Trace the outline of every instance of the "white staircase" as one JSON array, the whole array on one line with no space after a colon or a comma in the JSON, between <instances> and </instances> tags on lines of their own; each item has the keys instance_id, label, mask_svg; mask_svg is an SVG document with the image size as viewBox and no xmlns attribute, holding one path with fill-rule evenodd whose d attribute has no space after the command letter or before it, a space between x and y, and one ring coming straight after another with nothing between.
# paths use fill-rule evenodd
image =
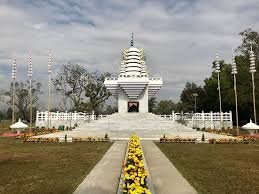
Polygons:
<instances>
[{"instance_id":1,"label":"white staircase","mask_svg":"<svg viewBox=\"0 0 259 194\"><path fill-rule=\"evenodd\" d=\"M184 126L172 121L153 114L151 113L125 113L121 114L119 113L115 113L99 120L92 121L91 123L80 123L78 128L76 129L79 130L85 130L83 129L92 130L114 130L118 131L123 130L148 130L146 131L152 130L150 131L157 130L175 130L179 129L187 131L194 131L191 128Z\"/></svg>"},{"instance_id":2,"label":"white staircase","mask_svg":"<svg viewBox=\"0 0 259 194\"><path fill-rule=\"evenodd\" d=\"M191 128L177 123L167 119L151 113L115 113L99 120L92 121L91 123L80 123L79 127L75 131L79 134L85 133L97 136L103 134L107 133L112 139L128 139L131 134L135 134L139 135L143 139L155 139L157 140L164 135L179 135L185 133L189 137L193 136L188 134L196 133L196 131Z\"/></svg>"},{"instance_id":3,"label":"white staircase","mask_svg":"<svg viewBox=\"0 0 259 194\"><path fill-rule=\"evenodd\" d=\"M72 131L64 131L56 133L43 135L40 137L62 137L67 134L70 137L86 138L87 137L103 137L107 133L109 137L113 140L124 140L129 139L131 134L137 134L141 139L148 140L157 140L164 135L167 137L179 136L180 137L187 137L201 139L203 133L205 134L205 138L221 138L226 136L209 133L197 131L191 128L177 123L162 117L149 113L122 113L124 114L115 113L104 118L97 120L91 121L89 124L87 121L79 123L79 127Z\"/></svg>"}]
</instances>

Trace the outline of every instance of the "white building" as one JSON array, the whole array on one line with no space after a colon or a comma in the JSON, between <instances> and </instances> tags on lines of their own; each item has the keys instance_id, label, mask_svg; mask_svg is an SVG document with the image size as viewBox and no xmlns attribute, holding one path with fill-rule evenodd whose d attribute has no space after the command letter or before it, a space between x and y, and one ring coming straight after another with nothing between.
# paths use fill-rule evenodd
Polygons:
<instances>
[{"instance_id":1,"label":"white building","mask_svg":"<svg viewBox=\"0 0 259 194\"><path fill-rule=\"evenodd\" d=\"M161 77L150 77L147 70L145 54L144 50L134 47L133 40L133 36L132 34L131 45L129 49L124 49L122 53L122 58L119 75L118 77L107 77L104 83L106 87L118 101L118 113L134 112L147 113L148 111L148 99L154 96L162 86L163 82Z\"/></svg>"}]
</instances>

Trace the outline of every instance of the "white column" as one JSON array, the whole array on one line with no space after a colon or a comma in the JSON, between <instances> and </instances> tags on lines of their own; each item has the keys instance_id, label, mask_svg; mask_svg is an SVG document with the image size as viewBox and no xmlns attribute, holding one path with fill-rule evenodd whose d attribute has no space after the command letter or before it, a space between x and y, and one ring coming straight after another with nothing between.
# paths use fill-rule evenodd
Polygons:
<instances>
[{"instance_id":1,"label":"white column","mask_svg":"<svg viewBox=\"0 0 259 194\"><path fill-rule=\"evenodd\" d=\"M223 114L222 110L220 113L220 129L221 131L223 127L224 128Z\"/></svg>"},{"instance_id":2,"label":"white column","mask_svg":"<svg viewBox=\"0 0 259 194\"><path fill-rule=\"evenodd\" d=\"M56 112L56 116L55 120L59 120L59 113L60 115L59 111Z\"/></svg>"},{"instance_id":3,"label":"white column","mask_svg":"<svg viewBox=\"0 0 259 194\"><path fill-rule=\"evenodd\" d=\"M194 113L192 116L192 128L195 128L194 123Z\"/></svg>"},{"instance_id":4,"label":"white column","mask_svg":"<svg viewBox=\"0 0 259 194\"><path fill-rule=\"evenodd\" d=\"M77 113L78 112L74 111L74 120L77 120Z\"/></svg>"},{"instance_id":5,"label":"white column","mask_svg":"<svg viewBox=\"0 0 259 194\"><path fill-rule=\"evenodd\" d=\"M172 119L174 123L175 121L175 113L176 112L172 111Z\"/></svg>"},{"instance_id":6,"label":"white column","mask_svg":"<svg viewBox=\"0 0 259 194\"><path fill-rule=\"evenodd\" d=\"M232 111L229 111L230 117L229 118L232 123Z\"/></svg>"},{"instance_id":7,"label":"white column","mask_svg":"<svg viewBox=\"0 0 259 194\"><path fill-rule=\"evenodd\" d=\"M205 118L204 111L202 111L202 120L203 128L205 128Z\"/></svg>"},{"instance_id":8,"label":"white column","mask_svg":"<svg viewBox=\"0 0 259 194\"><path fill-rule=\"evenodd\" d=\"M36 114L36 124L37 122L39 119L38 120L39 115L39 111L37 111Z\"/></svg>"},{"instance_id":9,"label":"white column","mask_svg":"<svg viewBox=\"0 0 259 194\"><path fill-rule=\"evenodd\" d=\"M94 111L92 111L91 120L95 120L94 115L95 117L94 112Z\"/></svg>"},{"instance_id":10,"label":"white column","mask_svg":"<svg viewBox=\"0 0 259 194\"><path fill-rule=\"evenodd\" d=\"M213 114L213 113L214 112L210 111L210 117L211 125L211 129L214 129Z\"/></svg>"},{"instance_id":11,"label":"white column","mask_svg":"<svg viewBox=\"0 0 259 194\"><path fill-rule=\"evenodd\" d=\"M49 120L48 116L49 117L48 111L45 111L44 121L45 120Z\"/></svg>"},{"instance_id":12,"label":"white column","mask_svg":"<svg viewBox=\"0 0 259 194\"><path fill-rule=\"evenodd\" d=\"M64 119L62 120L68 120L68 112L66 110L64 114Z\"/></svg>"}]
</instances>

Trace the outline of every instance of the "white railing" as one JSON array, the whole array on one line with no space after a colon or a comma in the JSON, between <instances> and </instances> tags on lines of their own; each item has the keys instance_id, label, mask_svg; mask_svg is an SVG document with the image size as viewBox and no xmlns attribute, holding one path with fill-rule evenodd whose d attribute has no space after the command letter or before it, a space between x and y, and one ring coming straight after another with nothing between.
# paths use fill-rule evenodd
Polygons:
<instances>
[{"instance_id":1,"label":"white railing","mask_svg":"<svg viewBox=\"0 0 259 194\"><path fill-rule=\"evenodd\" d=\"M119 77L129 78L127 77L137 78L148 77L149 80L154 81L161 80L162 82L162 77L149 77L146 75L120 75ZM118 80L118 77L107 77L106 76L105 81L114 81Z\"/></svg>"},{"instance_id":2,"label":"white railing","mask_svg":"<svg viewBox=\"0 0 259 194\"><path fill-rule=\"evenodd\" d=\"M161 117L166 118L170 120L177 121L177 120L198 121L232 121L232 111L226 112L221 112L221 115L219 112L213 113L214 112L204 113L205 112L197 113L176 113L173 111L171 115L160 115Z\"/></svg>"},{"instance_id":3,"label":"white railing","mask_svg":"<svg viewBox=\"0 0 259 194\"><path fill-rule=\"evenodd\" d=\"M48 111L41 112L37 111L36 116L36 121L45 121L49 120L54 121L68 121L75 120L73 121L84 120L97 120L97 119L106 117L109 115L100 115L96 116L94 113L78 112L58 112L60 111L54 112L49 112L48 114Z\"/></svg>"},{"instance_id":4,"label":"white railing","mask_svg":"<svg viewBox=\"0 0 259 194\"><path fill-rule=\"evenodd\" d=\"M206 128L215 129L228 128L232 128L233 126L232 117L232 113L231 111L227 112L223 112L219 113L220 112L212 113L214 112L204 113L205 112L197 113L176 113L173 111L171 115L159 115L162 117L173 121L183 121L185 124L194 128Z\"/></svg>"}]
</instances>

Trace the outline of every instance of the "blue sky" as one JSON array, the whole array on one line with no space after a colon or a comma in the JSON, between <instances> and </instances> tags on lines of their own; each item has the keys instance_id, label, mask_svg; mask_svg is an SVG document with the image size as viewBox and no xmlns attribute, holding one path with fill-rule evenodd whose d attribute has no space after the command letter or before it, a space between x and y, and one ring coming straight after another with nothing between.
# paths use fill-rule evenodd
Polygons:
<instances>
[{"instance_id":1,"label":"blue sky","mask_svg":"<svg viewBox=\"0 0 259 194\"><path fill-rule=\"evenodd\" d=\"M52 49L54 57L54 75L61 65L69 62L78 63L93 71L106 71L117 73L119 69L121 50L128 47L131 31L135 36L135 46L144 48L147 54L147 65L151 75L161 75L164 80L164 85L157 97L161 99L169 99L178 100L181 91L187 81L193 81L199 84L203 84L203 80L211 74L211 63L214 59L217 52L222 59L230 63L231 55L231 49L236 47L242 42L238 33L249 27L259 32L259 0L212 0L208 1L200 0L191 0L171 1L165 0L159 1L133 0L129 1L117 0L84 0L0 0L0 87L5 88L10 81L12 59L16 56L18 67L18 80L23 80L27 78L27 67L29 54L31 50L33 65L33 77L43 83L47 83L47 72L48 50ZM43 96L40 101L44 104Z\"/></svg>"}]
</instances>

